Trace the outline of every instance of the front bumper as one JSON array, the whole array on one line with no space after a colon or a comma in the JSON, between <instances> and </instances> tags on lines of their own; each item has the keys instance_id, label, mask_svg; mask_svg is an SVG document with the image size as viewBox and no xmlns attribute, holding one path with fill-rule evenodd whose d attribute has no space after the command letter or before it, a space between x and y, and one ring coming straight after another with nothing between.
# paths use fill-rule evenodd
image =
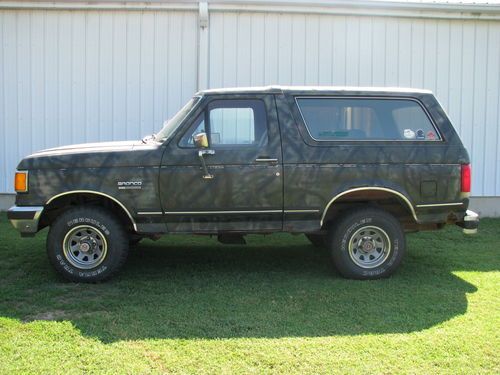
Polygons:
<instances>
[{"instance_id":1,"label":"front bumper","mask_svg":"<svg viewBox=\"0 0 500 375\"><path fill-rule=\"evenodd\" d=\"M472 234L476 234L479 224L479 215L473 211L469 210L467 210L462 220L456 223L459 226L463 228L463 233L468 235Z\"/></svg>"},{"instance_id":2,"label":"front bumper","mask_svg":"<svg viewBox=\"0 0 500 375\"><path fill-rule=\"evenodd\" d=\"M40 206L13 206L8 210L7 215L13 226L20 232L22 236L30 236L35 234L38 230L38 226L40 217L43 211L44 207Z\"/></svg>"}]
</instances>

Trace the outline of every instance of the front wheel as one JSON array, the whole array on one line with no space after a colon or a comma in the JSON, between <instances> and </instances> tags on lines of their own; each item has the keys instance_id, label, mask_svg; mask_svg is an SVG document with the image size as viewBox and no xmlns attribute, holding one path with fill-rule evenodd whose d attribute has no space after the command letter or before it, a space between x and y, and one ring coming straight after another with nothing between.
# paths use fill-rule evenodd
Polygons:
<instances>
[{"instance_id":1,"label":"front wheel","mask_svg":"<svg viewBox=\"0 0 500 375\"><path fill-rule=\"evenodd\" d=\"M405 236L401 225L395 217L384 211L376 209L365 209L348 212L330 232L329 241L333 261L338 271L345 277L355 279L376 279L391 276L401 263L405 250Z\"/></svg>"},{"instance_id":2,"label":"front wheel","mask_svg":"<svg viewBox=\"0 0 500 375\"><path fill-rule=\"evenodd\" d=\"M93 282L102 281L109 278L121 268L127 257L129 246L129 239L120 221L110 212L99 207L76 207L65 212L52 223L47 239L47 251L49 259L56 270L68 280L78 282Z\"/></svg>"}]
</instances>

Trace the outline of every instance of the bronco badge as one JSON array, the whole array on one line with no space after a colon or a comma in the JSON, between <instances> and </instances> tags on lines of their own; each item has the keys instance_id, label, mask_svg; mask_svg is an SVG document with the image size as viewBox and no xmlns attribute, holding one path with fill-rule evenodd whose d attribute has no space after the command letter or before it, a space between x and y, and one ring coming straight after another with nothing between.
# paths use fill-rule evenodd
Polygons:
<instances>
[{"instance_id":1,"label":"bronco badge","mask_svg":"<svg viewBox=\"0 0 500 375\"><path fill-rule=\"evenodd\" d=\"M117 183L118 189L124 190L125 189L142 189L142 181L118 181Z\"/></svg>"}]
</instances>

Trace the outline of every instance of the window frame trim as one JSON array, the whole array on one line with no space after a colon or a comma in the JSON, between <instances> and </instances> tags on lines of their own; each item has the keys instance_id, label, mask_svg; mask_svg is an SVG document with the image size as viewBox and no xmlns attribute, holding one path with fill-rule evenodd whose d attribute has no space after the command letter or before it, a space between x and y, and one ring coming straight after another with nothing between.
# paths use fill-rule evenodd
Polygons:
<instances>
[{"instance_id":1,"label":"window frame trim","mask_svg":"<svg viewBox=\"0 0 500 375\"><path fill-rule=\"evenodd\" d=\"M441 143L446 141L443 136L431 115L420 100L412 97L392 96L369 96L365 95L361 96L345 95L315 95L313 96L303 95L293 96L295 104L300 114L302 122L310 138L316 142L400 142L404 143L413 142ZM400 139L396 140L390 139L330 139L318 139L312 136L297 99L362 99L385 100L404 100L416 102L422 109L429 120L432 126L440 138L436 140L416 139Z\"/></svg>"}]
</instances>

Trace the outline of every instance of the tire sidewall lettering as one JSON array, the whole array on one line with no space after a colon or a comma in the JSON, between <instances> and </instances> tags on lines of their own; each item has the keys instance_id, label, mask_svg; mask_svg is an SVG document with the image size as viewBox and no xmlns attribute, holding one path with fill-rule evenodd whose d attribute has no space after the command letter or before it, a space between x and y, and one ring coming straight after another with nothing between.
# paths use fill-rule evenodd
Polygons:
<instances>
[{"instance_id":1,"label":"tire sidewall lettering","mask_svg":"<svg viewBox=\"0 0 500 375\"><path fill-rule=\"evenodd\" d=\"M357 221L347 228L342 238L341 247L341 251L347 252L348 250L348 244L350 240L351 236L351 235L359 226L372 223L372 218L364 218L358 221Z\"/></svg>"},{"instance_id":2,"label":"tire sidewall lettering","mask_svg":"<svg viewBox=\"0 0 500 375\"><path fill-rule=\"evenodd\" d=\"M110 236L110 232L108 228L103 224L102 224L97 220L90 218L83 217L79 217L68 221L67 222L66 224L69 230L74 226L85 224L94 226L102 231L106 236Z\"/></svg>"}]
</instances>

